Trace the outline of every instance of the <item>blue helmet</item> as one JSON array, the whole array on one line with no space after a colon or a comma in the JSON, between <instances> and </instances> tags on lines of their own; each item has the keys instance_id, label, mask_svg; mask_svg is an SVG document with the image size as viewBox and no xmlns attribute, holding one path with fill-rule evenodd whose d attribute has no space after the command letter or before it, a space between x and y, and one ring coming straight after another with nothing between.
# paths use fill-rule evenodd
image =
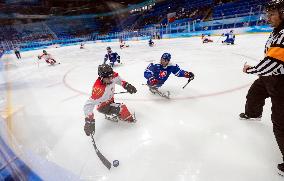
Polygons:
<instances>
[{"instance_id":1,"label":"blue helmet","mask_svg":"<svg viewBox=\"0 0 284 181\"><path fill-rule=\"evenodd\" d=\"M171 57L171 54L169 53L164 53L161 58L162 59L169 61L170 61Z\"/></svg>"}]
</instances>

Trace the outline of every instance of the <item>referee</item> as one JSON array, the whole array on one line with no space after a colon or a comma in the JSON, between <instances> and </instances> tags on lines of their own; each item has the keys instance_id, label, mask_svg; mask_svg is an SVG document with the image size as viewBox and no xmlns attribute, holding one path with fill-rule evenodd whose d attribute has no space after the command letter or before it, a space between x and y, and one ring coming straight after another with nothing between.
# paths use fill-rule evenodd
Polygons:
<instances>
[{"instance_id":1,"label":"referee","mask_svg":"<svg viewBox=\"0 0 284 181\"><path fill-rule=\"evenodd\" d=\"M256 66L252 66L245 64L243 68L243 73L258 75L259 77L251 86L247 94L246 99L245 112L240 114L240 119L249 120L255 119L260 119L263 111L263 107L265 103L265 99L270 97L272 104L272 112L271 117L273 125L273 131L278 145L283 157L284 155L284 21L284 0L272 0L268 2L265 8L267 13L268 20L272 27L274 28L265 46L265 58L259 62ZM282 164L278 164L278 170L280 175L284 176L284 164L282 160Z\"/></svg>"}]
</instances>

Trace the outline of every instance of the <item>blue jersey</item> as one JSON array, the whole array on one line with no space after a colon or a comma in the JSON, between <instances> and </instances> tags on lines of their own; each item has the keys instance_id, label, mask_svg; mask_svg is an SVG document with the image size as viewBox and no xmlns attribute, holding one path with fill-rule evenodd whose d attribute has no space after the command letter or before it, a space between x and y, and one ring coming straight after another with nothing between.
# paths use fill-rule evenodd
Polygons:
<instances>
[{"instance_id":1,"label":"blue jersey","mask_svg":"<svg viewBox=\"0 0 284 181\"><path fill-rule=\"evenodd\" d=\"M108 60L110 60L111 63L113 63L117 61L118 62L120 62L120 56L115 52L113 53L108 53L106 54L104 59L104 63Z\"/></svg>"},{"instance_id":2,"label":"blue jersey","mask_svg":"<svg viewBox=\"0 0 284 181\"><path fill-rule=\"evenodd\" d=\"M232 33L227 33L223 36L226 36L227 39L235 39L235 35Z\"/></svg>"},{"instance_id":3,"label":"blue jersey","mask_svg":"<svg viewBox=\"0 0 284 181\"><path fill-rule=\"evenodd\" d=\"M168 78L171 73L178 77L184 77L185 71L179 68L180 67L176 64L177 65L170 65L170 64L166 67L164 67L160 64L156 64L150 63L144 72L144 77L148 80L147 83L149 86L149 80L150 78L154 78L158 80L158 84L155 86L160 87L165 83L165 82Z\"/></svg>"},{"instance_id":4,"label":"blue jersey","mask_svg":"<svg viewBox=\"0 0 284 181\"><path fill-rule=\"evenodd\" d=\"M227 33L223 35L226 36L226 40L223 42L228 43L234 43L235 39L235 35L232 33Z\"/></svg>"}]
</instances>

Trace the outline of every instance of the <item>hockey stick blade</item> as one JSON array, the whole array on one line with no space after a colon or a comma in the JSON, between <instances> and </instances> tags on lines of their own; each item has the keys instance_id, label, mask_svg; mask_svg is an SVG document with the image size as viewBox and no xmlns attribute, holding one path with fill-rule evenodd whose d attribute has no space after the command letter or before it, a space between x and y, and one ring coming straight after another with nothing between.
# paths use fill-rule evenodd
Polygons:
<instances>
[{"instance_id":1,"label":"hockey stick blade","mask_svg":"<svg viewBox=\"0 0 284 181\"><path fill-rule=\"evenodd\" d=\"M97 155L103 164L110 170L112 165L105 157L98 149L95 142L93 135L93 133L91 136L93 144L95 150Z\"/></svg>"}]
</instances>

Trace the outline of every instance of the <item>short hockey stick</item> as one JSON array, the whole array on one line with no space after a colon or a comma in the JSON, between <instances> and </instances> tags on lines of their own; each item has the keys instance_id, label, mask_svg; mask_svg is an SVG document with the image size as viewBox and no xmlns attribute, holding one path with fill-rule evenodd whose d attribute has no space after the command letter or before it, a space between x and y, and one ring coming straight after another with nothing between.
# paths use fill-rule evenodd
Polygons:
<instances>
[{"instance_id":1,"label":"short hockey stick","mask_svg":"<svg viewBox=\"0 0 284 181\"><path fill-rule=\"evenodd\" d=\"M110 170L112 165L111 162L108 161L103 154L99 151L97 147L93 136L94 136L94 132L92 135L91 133L91 136L93 144L95 150L97 155L104 165Z\"/></svg>"},{"instance_id":2,"label":"short hockey stick","mask_svg":"<svg viewBox=\"0 0 284 181\"><path fill-rule=\"evenodd\" d=\"M121 91L123 92L117 92L113 94L119 94L130 93L126 91Z\"/></svg>"},{"instance_id":3,"label":"short hockey stick","mask_svg":"<svg viewBox=\"0 0 284 181\"><path fill-rule=\"evenodd\" d=\"M218 41L224 36L220 36L217 41L216 43L220 42Z\"/></svg>"},{"instance_id":4,"label":"short hockey stick","mask_svg":"<svg viewBox=\"0 0 284 181\"><path fill-rule=\"evenodd\" d=\"M194 80L192 79L188 79L188 81L183 87L183 89L188 85L191 80Z\"/></svg>"}]
</instances>

